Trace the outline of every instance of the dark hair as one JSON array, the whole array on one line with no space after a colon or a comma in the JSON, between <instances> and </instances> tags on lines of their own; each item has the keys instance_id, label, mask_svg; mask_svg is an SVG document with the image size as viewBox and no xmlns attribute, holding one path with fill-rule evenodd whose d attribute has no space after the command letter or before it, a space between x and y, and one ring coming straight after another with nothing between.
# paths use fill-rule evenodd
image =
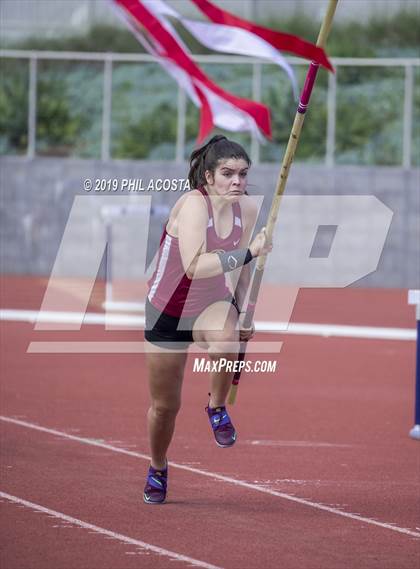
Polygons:
<instances>
[{"instance_id":1,"label":"dark hair","mask_svg":"<svg viewBox=\"0 0 420 569\"><path fill-rule=\"evenodd\" d=\"M200 187L206 184L205 172L208 170L213 174L218 164L219 160L231 158L244 159L250 167L251 161L247 153L241 145L228 139L222 135L216 135L209 140L205 145L193 151L190 157L190 169L188 178L191 189Z\"/></svg>"}]
</instances>

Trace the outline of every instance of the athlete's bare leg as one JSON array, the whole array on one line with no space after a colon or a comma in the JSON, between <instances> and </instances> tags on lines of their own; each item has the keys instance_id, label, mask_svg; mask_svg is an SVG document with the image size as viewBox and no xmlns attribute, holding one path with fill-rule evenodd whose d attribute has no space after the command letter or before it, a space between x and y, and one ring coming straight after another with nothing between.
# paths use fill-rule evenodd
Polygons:
<instances>
[{"instance_id":1,"label":"athlete's bare leg","mask_svg":"<svg viewBox=\"0 0 420 569\"><path fill-rule=\"evenodd\" d=\"M199 317L195 323L193 333L194 340L203 347L207 348L209 357L213 361L219 362L223 358L230 362L236 361L239 350L239 333L237 327L238 316L235 307L231 304L225 301L221 301L215 303L207 308ZM219 371L210 372L210 399L209 406L213 408L225 405L226 400L230 387L233 376L233 372L223 368Z\"/></svg>"},{"instance_id":2,"label":"athlete's bare leg","mask_svg":"<svg viewBox=\"0 0 420 569\"><path fill-rule=\"evenodd\" d=\"M148 412L148 430L151 455L151 465L158 470L165 468L167 451L174 432L176 416L179 410L181 402L181 394L185 363L187 358L187 351L172 352L147 343L147 353L146 357L149 377L149 387L151 399L151 405Z\"/></svg>"}]
</instances>

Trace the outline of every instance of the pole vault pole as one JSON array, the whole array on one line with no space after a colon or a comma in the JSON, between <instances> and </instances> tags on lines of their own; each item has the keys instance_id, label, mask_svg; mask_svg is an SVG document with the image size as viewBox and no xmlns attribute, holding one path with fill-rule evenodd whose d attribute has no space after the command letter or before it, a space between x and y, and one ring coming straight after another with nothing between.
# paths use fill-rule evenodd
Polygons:
<instances>
[{"instance_id":1,"label":"pole vault pole","mask_svg":"<svg viewBox=\"0 0 420 569\"><path fill-rule=\"evenodd\" d=\"M281 198L283 196L291 165L296 151L306 112L319 67L317 63L311 62L301 94L297 110L285 153L270 210L266 227L267 241L271 242L280 204ZM249 297L248 305L244 321L244 328L251 328L257 300L262 280L267 256L259 256L257 262ZM316 45L324 48L332 26L333 18L339 0L330 0L321 26ZM241 371L234 374L228 400L228 404L234 404L236 397ZM241 342L238 361L244 361L246 352L246 342Z\"/></svg>"}]
</instances>

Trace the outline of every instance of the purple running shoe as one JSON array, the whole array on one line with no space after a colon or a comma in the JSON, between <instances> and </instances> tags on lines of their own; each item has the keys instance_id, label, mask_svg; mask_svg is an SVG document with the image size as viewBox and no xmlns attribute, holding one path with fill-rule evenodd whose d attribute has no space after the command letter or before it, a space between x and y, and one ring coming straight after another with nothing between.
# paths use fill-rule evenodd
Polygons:
<instances>
[{"instance_id":1,"label":"purple running shoe","mask_svg":"<svg viewBox=\"0 0 420 569\"><path fill-rule=\"evenodd\" d=\"M145 503L150 504L162 504L166 498L167 489L168 467L163 470L158 470L150 466L148 471L146 484L144 490L143 498Z\"/></svg>"},{"instance_id":2,"label":"purple running shoe","mask_svg":"<svg viewBox=\"0 0 420 569\"><path fill-rule=\"evenodd\" d=\"M219 446L225 448L230 447L235 443L237 435L234 427L226 410L226 406L220 406L212 409L208 406L204 409L207 411L211 426L212 427L216 442Z\"/></svg>"}]
</instances>

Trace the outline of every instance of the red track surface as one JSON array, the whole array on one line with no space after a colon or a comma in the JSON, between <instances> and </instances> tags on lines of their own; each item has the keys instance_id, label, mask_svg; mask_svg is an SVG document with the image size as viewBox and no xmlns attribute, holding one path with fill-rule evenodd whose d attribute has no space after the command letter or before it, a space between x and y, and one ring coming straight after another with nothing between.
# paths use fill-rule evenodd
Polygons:
<instances>
[{"instance_id":1,"label":"red track surface","mask_svg":"<svg viewBox=\"0 0 420 569\"><path fill-rule=\"evenodd\" d=\"M414 364L414 342L266 335L267 340L284 340L276 374L243 374L237 403L231 410L240 436L233 450L216 448L204 411L208 386L206 375L192 372L193 355L189 360L185 379L183 405L169 459L175 462L337 508L337 512L327 512L274 495L174 467L170 469L169 501L164 507L145 506L140 499L148 461L14 424L2 421L2 491L82 521L217 566L232 569L294 569L361 568L418 569L420 559L419 538L338 514L341 510L419 533L419 445L406 436L412 421ZM30 341L41 339L104 340L140 340L141 332L106 332L98 326L84 326L80 332L35 332L30 324L2 322L2 373L1 414L88 439L100 439L112 446L148 454L145 420L148 398L143 355L58 355L25 353ZM163 568L189 565L106 537L2 499L2 569L98 569ZM368 291L348 289L340 291L302 291L294 312L294 321L414 327L413 309L406 306L406 291ZM39 308L45 284L41 281L7 279L2 282L2 308Z\"/></svg>"}]
</instances>

